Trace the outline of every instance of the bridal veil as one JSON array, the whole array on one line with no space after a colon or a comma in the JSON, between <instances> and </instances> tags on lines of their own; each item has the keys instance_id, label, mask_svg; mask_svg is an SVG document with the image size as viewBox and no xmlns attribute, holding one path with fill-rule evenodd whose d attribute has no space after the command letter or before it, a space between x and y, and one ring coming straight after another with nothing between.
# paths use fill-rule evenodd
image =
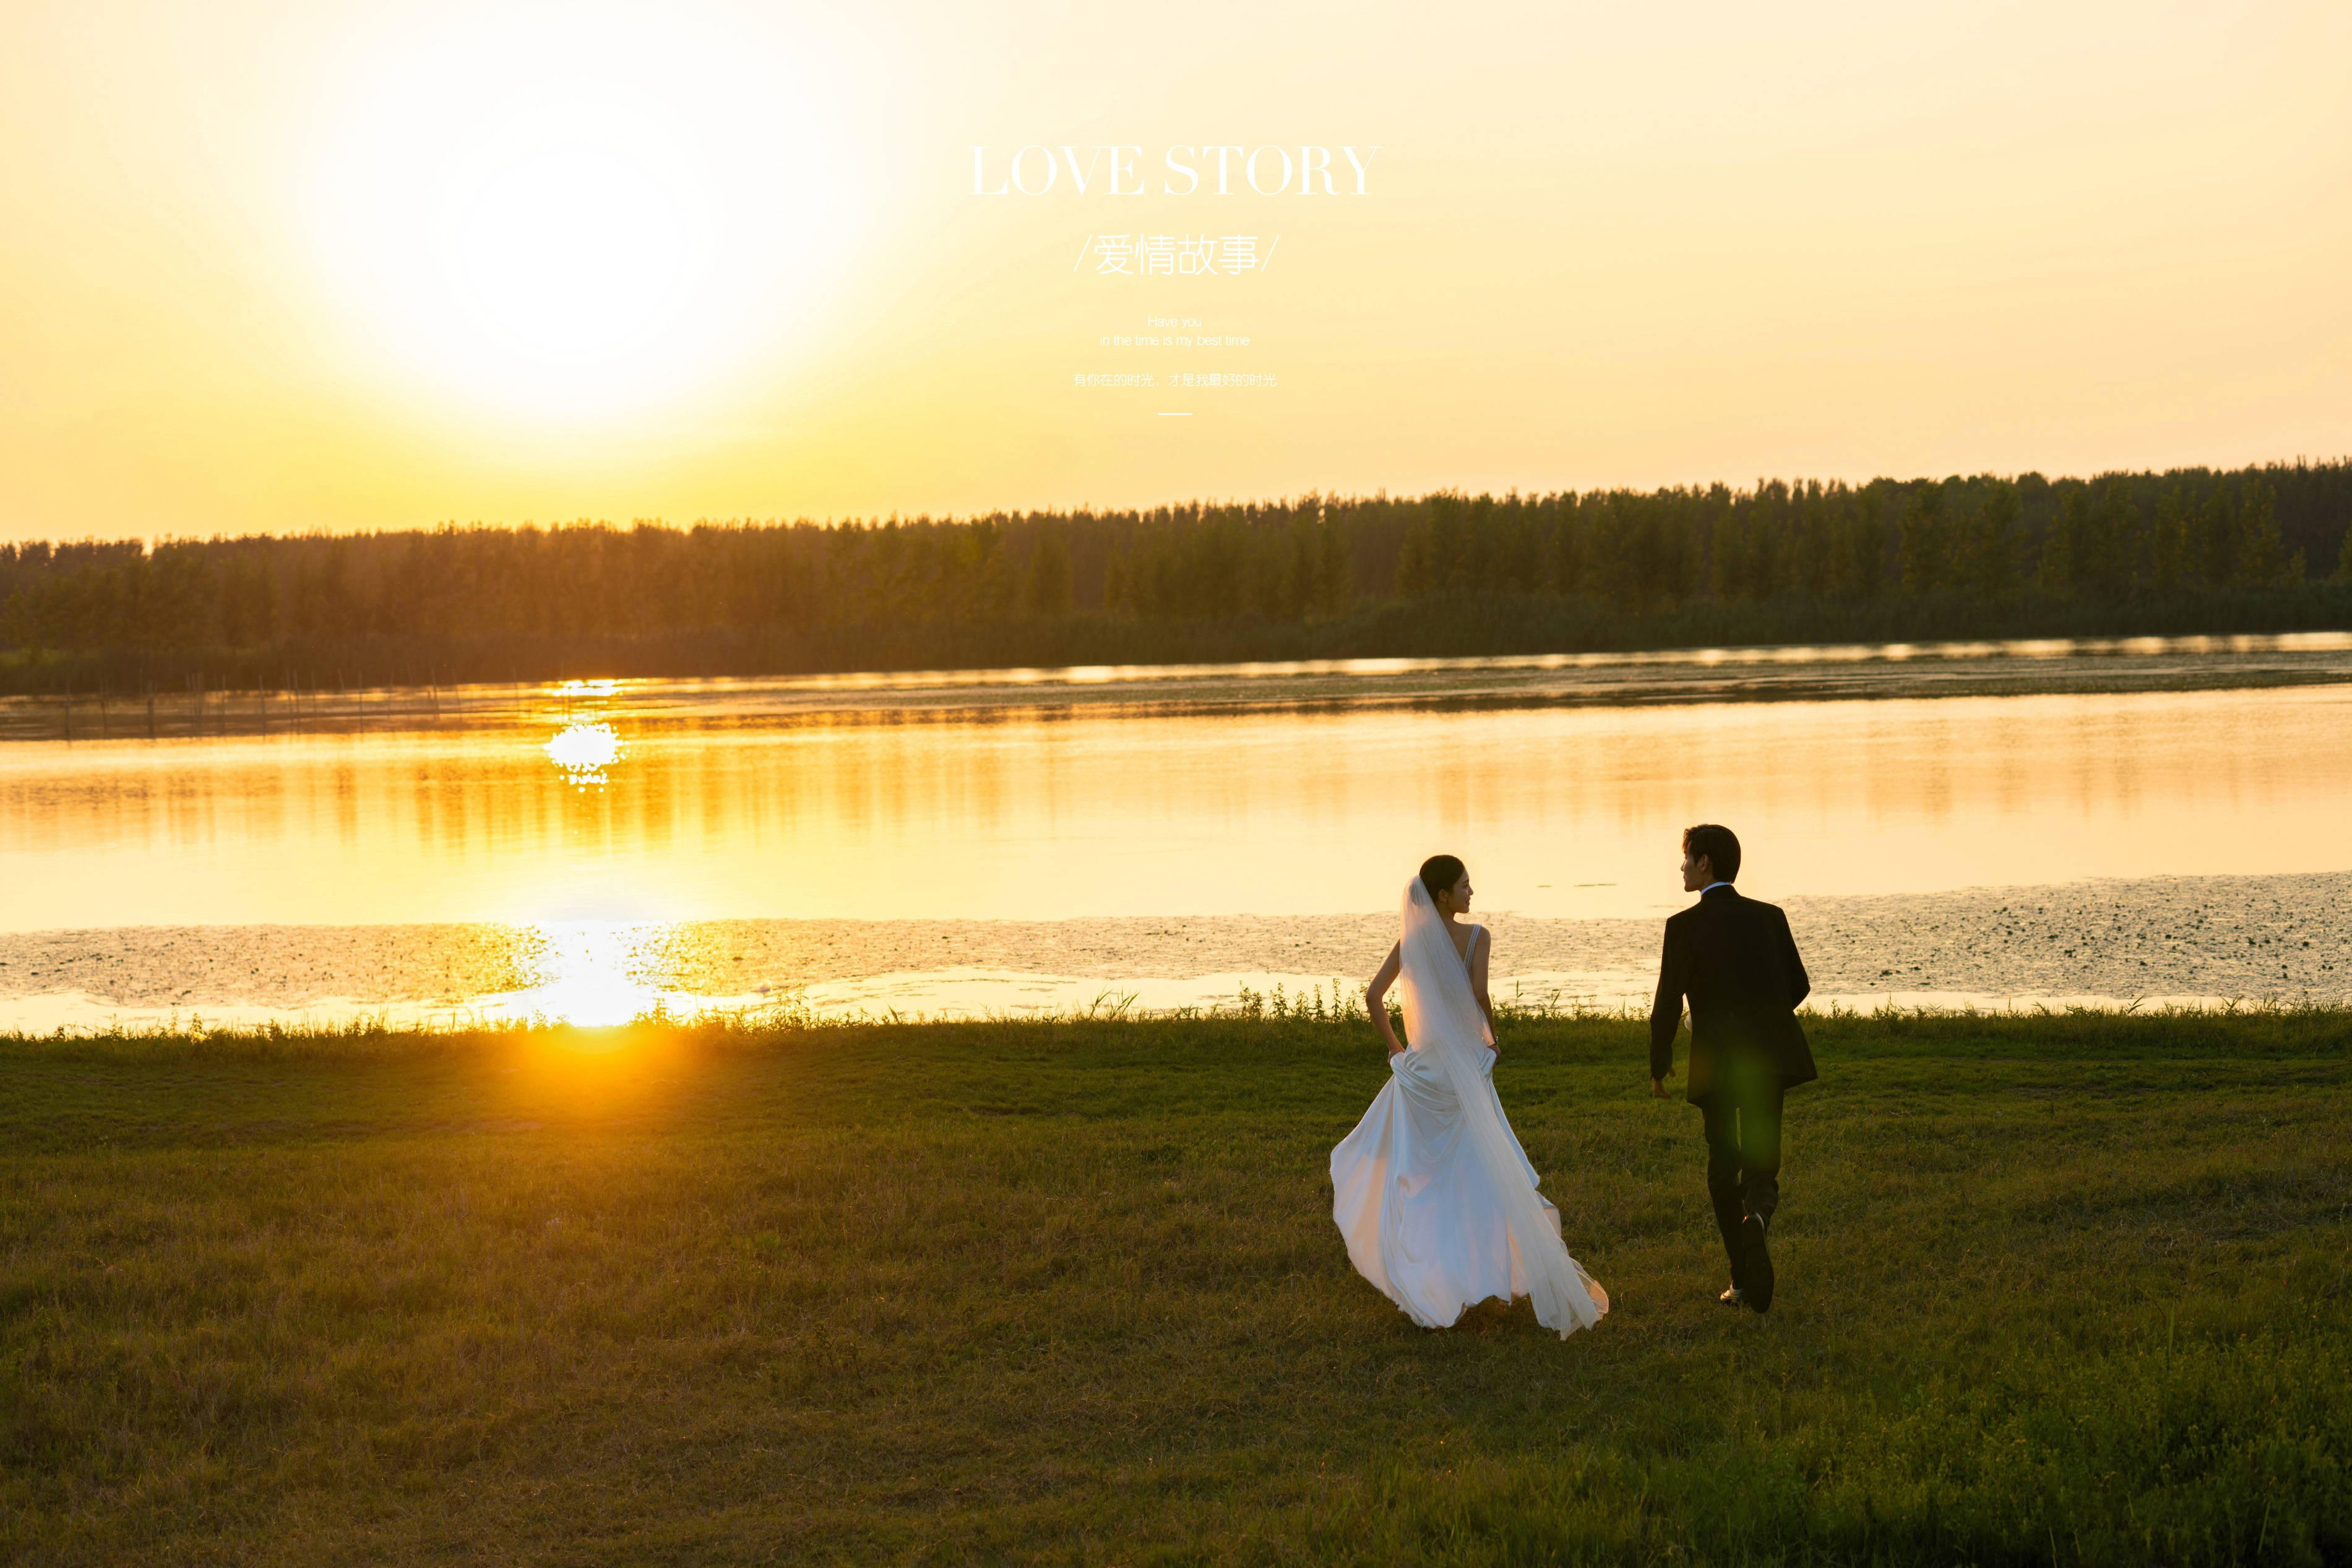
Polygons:
<instances>
[{"instance_id":1,"label":"bridal veil","mask_svg":"<svg viewBox=\"0 0 2352 1568\"><path fill-rule=\"evenodd\" d=\"M1538 1193L1537 1175L1507 1123L1491 1081L1491 1032L1471 989L1466 967L1426 889L1416 877L1407 884L1403 901L1399 988L1410 1047L1392 1062L1391 1080L1354 1132L1332 1154L1335 1215L1359 1269L1424 1327L1452 1323L1465 1305L1490 1295L1528 1294L1539 1322L1563 1336L1593 1325L1609 1308L1606 1294L1570 1256L1560 1237L1557 1211Z\"/></svg>"}]
</instances>

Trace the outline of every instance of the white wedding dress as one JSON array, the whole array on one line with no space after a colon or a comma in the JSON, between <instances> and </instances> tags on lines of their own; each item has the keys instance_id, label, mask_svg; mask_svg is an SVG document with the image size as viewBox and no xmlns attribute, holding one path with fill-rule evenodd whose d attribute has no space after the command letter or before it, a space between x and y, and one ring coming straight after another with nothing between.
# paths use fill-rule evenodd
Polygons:
<instances>
[{"instance_id":1,"label":"white wedding dress","mask_svg":"<svg viewBox=\"0 0 2352 1568\"><path fill-rule=\"evenodd\" d=\"M1450 1327L1471 1304L1531 1296L1538 1321L1563 1336L1594 1324L1608 1309L1608 1297L1566 1250L1558 1209L1538 1192L1539 1178L1509 1126L1492 1082L1491 1033L1471 991L1467 968L1418 878L1406 886L1399 984L1409 1047L1391 1058L1391 1076L1357 1127L1331 1153L1334 1214L1356 1268L1423 1328Z\"/></svg>"}]
</instances>

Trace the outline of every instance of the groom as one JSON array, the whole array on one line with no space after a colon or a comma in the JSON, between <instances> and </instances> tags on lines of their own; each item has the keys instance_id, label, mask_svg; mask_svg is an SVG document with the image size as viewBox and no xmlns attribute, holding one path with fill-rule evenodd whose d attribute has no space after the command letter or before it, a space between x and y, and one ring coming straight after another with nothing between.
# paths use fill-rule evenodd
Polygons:
<instances>
[{"instance_id":1,"label":"groom","mask_svg":"<svg viewBox=\"0 0 2352 1568\"><path fill-rule=\"evenodd\" d=\"M1810 1049L1793 1012L1811 988L1781 909L1742 898L1733 886L1741 862L1738 841L1727 827L1706 824L1685 830L1682 868L1685 890L1700 893L1699 901L1666 921L1661 972L1651 1023L1653 1095L1668 1098L1663 1080L1674 1075L1674 1044L1687 997L1691 1026L1688 1100L1704 1111L1709 1194L1730 1262L1733 1281L1719 1300L1765 1312L1773 1298L1774 1276L1766 1235L1778 1201L1782 1101L1785 1089L1818 1077Z\"/></svg>"}]
</instances>

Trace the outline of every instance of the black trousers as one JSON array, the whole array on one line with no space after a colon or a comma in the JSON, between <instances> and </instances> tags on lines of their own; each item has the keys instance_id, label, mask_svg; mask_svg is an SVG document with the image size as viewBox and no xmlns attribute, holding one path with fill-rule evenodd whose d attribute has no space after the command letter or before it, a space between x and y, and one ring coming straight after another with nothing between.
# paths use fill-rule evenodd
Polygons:
<instances>
[{"instance_id":1,"label":"black trousers","mask_svg":"<svg viewBox=\"0 0 2352 1568\"><path fill-rule=\"evenodd\" d=\"M1708 1152L1707 1183L1710 1199L1731 1265L1734 1285L1743 1284L1738 1230L1749 1212L1769 1222L1778 1205L1784 1082L1778 1071L1761 1067L1756 1070L1730 1073L1703 1105Z\"/></svg>"}]
</instances>

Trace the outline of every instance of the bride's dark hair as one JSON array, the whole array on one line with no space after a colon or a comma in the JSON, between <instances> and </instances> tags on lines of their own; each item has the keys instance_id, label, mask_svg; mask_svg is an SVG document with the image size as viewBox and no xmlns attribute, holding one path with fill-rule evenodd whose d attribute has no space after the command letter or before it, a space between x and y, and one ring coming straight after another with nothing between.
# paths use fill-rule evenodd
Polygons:
<instances>
[{"instance_id":1,"label":"bride's dark hair","mask_svg":"<svg viewBox=\"0 0 2352 1568\"><path fill-rule=\"evenodd\" d=\"M1443 893L1449 893L1466 873L1466 868L1459 858L1449 855L1438 855L1426 859L1420 868L1419 877L1433 902Z\"/></svg>"}]
</instances>

